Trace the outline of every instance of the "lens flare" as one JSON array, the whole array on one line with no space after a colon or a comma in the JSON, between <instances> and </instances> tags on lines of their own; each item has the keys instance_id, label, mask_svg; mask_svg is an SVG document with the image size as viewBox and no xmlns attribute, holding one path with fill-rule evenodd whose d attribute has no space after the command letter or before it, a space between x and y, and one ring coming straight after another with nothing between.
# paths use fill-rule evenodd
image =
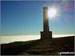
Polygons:
<instances>
[{"instance_id":1,"label":"lens flare","mask_svg":"<svg viewBox=\"0 0 75 56\"><path fill-rule=\"evenodd\" d=\"M52 8L48 10L48 17L52 18L57 14L57 10L54 8Z\"/></svg>"}]
</instances>

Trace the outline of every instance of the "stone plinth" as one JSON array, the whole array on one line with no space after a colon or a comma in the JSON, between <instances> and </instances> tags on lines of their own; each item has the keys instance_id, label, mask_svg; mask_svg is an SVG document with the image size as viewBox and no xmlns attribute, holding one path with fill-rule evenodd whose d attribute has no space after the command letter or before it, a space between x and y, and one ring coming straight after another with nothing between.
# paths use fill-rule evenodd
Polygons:
<instances>
[{"instance_id":1,"label":"stone plinth","mask_svg":"<svg viewBox=\"0 0 75 56\"><path fill-rule=\"evenodd\" d=\"M50 31L46 32L41 32L41 38L42 40L47 39L52 39L52 32Z\"/></svg>"}]
</instances>

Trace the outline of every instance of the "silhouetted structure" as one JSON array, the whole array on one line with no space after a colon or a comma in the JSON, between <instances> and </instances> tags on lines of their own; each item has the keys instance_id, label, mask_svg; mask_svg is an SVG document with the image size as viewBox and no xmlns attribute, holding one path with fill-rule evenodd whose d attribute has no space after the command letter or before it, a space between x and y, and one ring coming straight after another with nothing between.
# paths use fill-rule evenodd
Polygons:
<instances>
[{"instance_id":1,"label":"silhouetted structure","mask_svg":"<svg viewBox=\"0 0 75 56\"><path fill-rule=\"evenodd\" d=\"M41 32L41 39L44 39L42 40L47 39L52 39L52 33L53 32L49 31L49 27L48 18L48 8L47 7L43 7L43 32Z\"/></svg>"},{"instance_id":2,"label":"silhouetted structure","mask_svg":"<svg viewBox=\"0 0 75 56\"><path fill-rule=\"evenodd\" d=\"M33 47L29 50L26 51L30 53L31 52L35 53L48 52L53 53L55 49L53 48L55 48L53 42L52 37L52 33L53 32L49 31L49 29L48 16L48 8L47 7L43 7L43 32L41 32L41 37L40 41L41 41L39 44L34 47Z\"/></svg>"}]
</instances>

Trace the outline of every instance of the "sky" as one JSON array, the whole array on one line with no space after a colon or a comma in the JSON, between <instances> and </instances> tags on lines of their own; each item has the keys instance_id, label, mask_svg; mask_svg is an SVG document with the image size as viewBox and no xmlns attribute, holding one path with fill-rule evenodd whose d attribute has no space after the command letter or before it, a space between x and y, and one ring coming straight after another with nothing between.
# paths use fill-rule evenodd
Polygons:
<instances>
[{"instance_id":1,"label":"sky","mask_svg":"<svg viewBox=\"0 0 75 56\"><path fill-rule=\"evenodd\" d=\"M73 34L74 34L74 11L75 13L74 8L74 2L72 1L60 1L60 2L56 0L57 1L2 1L1 4L1 35L3 36L7 36L12 35L10 36L15 35L40 35L40 31L43 31L43 7L53 8L52 7L54 6L57 10L58 13L57 14L54 18L49 18L49 27L51 32L52 30L53 35L61 35L59 34L63 35L70 34L68 35Z\"/></svg>"}]
</instances>

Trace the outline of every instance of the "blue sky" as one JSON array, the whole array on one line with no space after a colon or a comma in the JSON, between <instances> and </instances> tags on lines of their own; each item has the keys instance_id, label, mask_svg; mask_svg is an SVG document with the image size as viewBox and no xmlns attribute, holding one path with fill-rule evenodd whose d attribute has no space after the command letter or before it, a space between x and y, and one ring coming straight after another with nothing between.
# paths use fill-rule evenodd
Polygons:
<instances>
[{"instance_id":1,"label":"blue sky","mask_svg":"<svg viewBox=\"0 0 75 56\"><path fill-rule=\"evenodd\" d=\"M4 35L39 35L41 30L42 32L43 30L43 7L47 6L48 8L54 6L58 9L58 13L57 16L51 19L49 17L49 25L50 29L53 33L54 34L60 35L60 34L64 35L62 34L74 34L74 2L65 2L67 3L60 2L56 1L58 2L44 1L2 1L1 4L1 30L2 28L1 34Z\"/></svg>"}]
</instances>

